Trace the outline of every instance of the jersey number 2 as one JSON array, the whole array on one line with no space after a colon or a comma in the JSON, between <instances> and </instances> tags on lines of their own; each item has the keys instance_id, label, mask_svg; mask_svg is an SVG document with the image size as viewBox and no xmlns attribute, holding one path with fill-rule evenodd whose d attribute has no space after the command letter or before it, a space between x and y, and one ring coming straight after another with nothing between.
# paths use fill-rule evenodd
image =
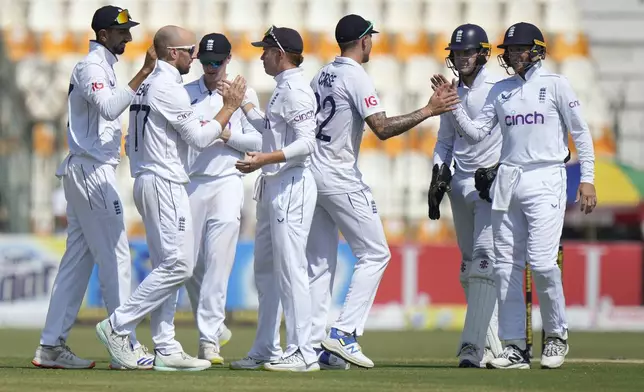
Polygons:
<instances>
[{"instance_id":1,"label":"jersey number 2","mask_svg":"<svg viewBox=\"0 0 644 392\"><path fill-rule=\"evenodd\" d=\"M139 113L143 111L145 114L143 118L141 128L140 126L141 132L141 140L143 140L145 133L145 127L147 123L150 112L150 106L146 105L136 104L131 104L129 111L131 112L135 111L134 119L133 119L135 127L134 144L134 151L138 151L138 146L139 124Z\"/></svg>"},{"instance_id":2,"label":"jersey number 2","mask_svg":"<svg viewBox=\"0 0 644 392\"><path fill-rule=\"evenodd\" d=\"M317 103L317 107L316 116L321 110L325 109L329 102L331 109L329 116L320 123L318 127L318 133L316 134L316 138L323 141L327 142L331 142L331 137L323 133L324 128L330 121L333 117L335 113L336 109L336 105L333 96L328 96L320 102L321 97L316 91L315 95Z\"/></svg>"}]
</instances>

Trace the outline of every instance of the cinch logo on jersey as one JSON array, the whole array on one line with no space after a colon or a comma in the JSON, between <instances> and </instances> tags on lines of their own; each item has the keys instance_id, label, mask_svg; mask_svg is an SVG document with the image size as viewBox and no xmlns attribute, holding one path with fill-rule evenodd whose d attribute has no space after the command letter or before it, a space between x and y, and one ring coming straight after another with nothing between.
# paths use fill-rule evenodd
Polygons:
<instances>
[{"instance_id":1,"label":"cinch logo on jersey","mask_svg":"<svg viewBox=\"0 0 644 392\"><path fill-rule=\"evenodd\" d=\"M194 112L184 112L177 115L177 120L180 121L184 120L190 117L193 113Z\"/></svg>"},{"instance_id":2,"label":"cinch logo on jersey","mask_svg":"<svg viewBox=\"0 0 644 392\"><path fill-rule=\"evenodd\" d=\"M536 124L545 124L545 119L544 115L535 111L534 113L523 114L509 115L505 117L505 126L512 126L523 125L527 124L529 125Z\"/></svg>"},{"instance_id":3,"label":"cinch logo on jersey","mask_svg":"<svg viewBox=\"0 0 644 392\"><path fill-rule=\"evenodd\" d=\"M580 106L580 102L577 100L575 101L569 102L569 104L568 104L570 108L574 108Z\"/></svg>"},{"instance_id":4,"label":"cinch logo on jersey","mask_svg":"<svg viewBox=\"0 0 644 392\"><path fill-rule=\"evenodd\" d=\"M294 122L296 123L313 118L314 117L314 113L312 110L308 111L309 112L299 114L294 118Z\"/></svg>"}]
</instances>

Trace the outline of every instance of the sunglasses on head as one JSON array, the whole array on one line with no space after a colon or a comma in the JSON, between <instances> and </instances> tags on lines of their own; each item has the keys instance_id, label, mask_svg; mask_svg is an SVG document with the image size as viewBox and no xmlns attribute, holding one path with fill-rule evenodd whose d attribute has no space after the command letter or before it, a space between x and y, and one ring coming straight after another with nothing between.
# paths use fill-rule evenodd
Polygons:
<instances>
[{"instance_id":1,"label":"sunglasses on head","mask_svg":"<svg viewBox=\"0 0 644 392\"><path fill-rule=\"evenodd\" d=\"M124 9L119 12L119 13L115 19L115 23L119 25L125 24L131 20L131 17L128 10Z\"/></svg>"},{"instance_id":2,"label":"sunglasses on head","mask_svg":"<svg viewBox=\"0 0 644 392\"><path fill-rule=\"evenodd\" d=\"M226 60L210 61L204 60L200 60L200 63L204 66L211 66L215 68L222 66L225 61Z\"/></svg>"},{"instance_id":3,"label":"sunglasses on head","mask_svg":"<svg viewBox=\"0 0 644 392\"><path fill-rule=\"evenodd\" d=\"M270 36L276 43L281 51L285 53L285 51L280 43L274 33L274 29L277 28L273 25L265 32L264 37L266 37Z\"/></svg>"},{"instance_id":4,"label":"sunglasses on head","mask_svg":"<svg viewBox=\"0 0 644 392\"><path fill-rule=\"evenodd\" d=\"M174 49L187 52L190 56L193 56L195 52L195 45L187 45L185 46L168 46L167 49Z\"/></svg>"},{"instance_id":5,"label":"sunglasses on head","mask_svg":"<svg viewBox=\"0 0 644 392\"><path fill-rule=\"evenodd\" d=\"M359 39L363 37L369 32L373 29L373 23L369 21L367 21L369 24L367 28L358 38Z\"/></svg>"}]
</instances>

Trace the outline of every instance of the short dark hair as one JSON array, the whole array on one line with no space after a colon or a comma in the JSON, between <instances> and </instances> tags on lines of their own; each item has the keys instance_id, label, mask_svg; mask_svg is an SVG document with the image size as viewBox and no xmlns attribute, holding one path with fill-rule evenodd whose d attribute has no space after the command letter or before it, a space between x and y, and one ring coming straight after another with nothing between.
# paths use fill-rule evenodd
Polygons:
<instances>
[{"instance_id":1,"label":"short dark hair","mask_svg":"<svg viewBox=\"0 0 644 392\"><path fill-rule=\"evenodd\" d=\"M285 52L287 58L289 62L293 64L297 67L298 67L303 63L304 59L302 55L300 54Z\"/></svg>"},{"instance_id":2,"label":"short dark hair","mask_svg":"<svg viewBox=\"0 0 644 392\"><path fill-rule=\"evenodd\" d=\"M338 44L341 51L344 51L349 50L353 48L357 45L360 40L358 40L360 39L356 40Z\"/></svg>"}]
</instances>

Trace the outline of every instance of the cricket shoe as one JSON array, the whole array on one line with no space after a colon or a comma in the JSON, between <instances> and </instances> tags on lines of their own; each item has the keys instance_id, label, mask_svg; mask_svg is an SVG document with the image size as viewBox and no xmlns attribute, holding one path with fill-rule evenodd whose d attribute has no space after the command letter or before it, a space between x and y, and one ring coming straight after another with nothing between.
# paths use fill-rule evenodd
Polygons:
<instances>
[{"instance_id":1,"label":"cricket shoe","mask_svg":"<svg viewBox=\"0 0 644 392\"><path fill-rule=\"evenodd\" d=\"M220 328L219 331L219 347L222 347L227 344L230 340L232 336L232 332L226 325L222 323Z\"/></svg>"},{"instance_id":2,"label":"cricket shoe","mask_svg":"<svg viewBox=\"0 0 644 392\"><path fill-rule=\"evenodd\" d=\"M306 364L301 352L298 350L291 355L287 357L280 358L279 360L270 362L264 364L264 369L266 370L280 372L306 372L319 371L320 369L318 362L315 362L310 364Z\"/></svg>"},{"instance_id":3,"label":"cricket shoe","mask_svg":"<svg viewBox=\"0 0 644 392\"><path fill-rule=\"evenodd\" d=\"M224 358L220 354L219 349L216 344L209 342L200 342L199 347L198 358L208 360L211 364L216 365L220 365L224 364Z\"/></svg>"},{"instance_id":4,"label":"cricket shoe","mask_svg":"<svg viewBox=\"0 0 644 392\"><path fill-rule=\"evenodd\" d=\"M314 348L317 355L319 365L322 370L347 370L350 368L350 364L343 359L335 355L328 351L321 348Z\"/></svg>"},{"instance_id":5,"label":"cricket shoe","mask_svg":"<svg viewBox=\"0 0 644 392\"><path fill-rule=\"evenodd\" d=\"M353 334L347 334L335 328L331 328L329 335L321 344L324 349L340 357L346 361L357 366L365 368L374 368L374 362L364 355L355 335Z\"/></svg>"},{"instance_id":6,"label":"cricket shoe","mask_svg":"<svg viewBox=\"0 0 644 392\"><path fill-rule=\"evenodd\" d=\"M114 332L109 319L105 319L96 325L96 333L99 340L107 349L111 357L111 363L119 365L126 369L138 369L138 358L134 351L132 350L130 342L129 335L119 335Z\"/></svg>"},{"instance_id":7,"label":"cricket shoe","mask_svg":"<svg viewBox=\"0 0 644 392\"><path fill-rule=\"evenodd\" d=\"M140 345L133 350L138 359L137 360L138 367L136 368L139 370L149 370L153 369L155 357L155 355L149 352L149 350L144 345ZM111 362L108 369L117 370L125 370L127 369L115 362Z\"/></svg>"},{"instance_id":8,"label":"cricket shoe","mask_svg":"<svg viewBox=\"0 0 644 392\"><path fill-rule=\"evenodd\" d=\"M500 356L487 363L487 368L492 369L530 369L530 359L527 350L521 350L517 345L511 344L505 347Z\"/></svg>"},{"instance_id":9,"label":"cricket shoe","mask_svg":"<svg viewBox=\"0 0 644 392\"><path fill-rule=\"evenodd\" d=\"M173 353L165 355L156 350L155 351L154 370L159 371L201 371L210 368L211 364L209 360L195 358L183 352Z\"/></svg>"},{"instance_id":10,"label":"cricket shoe","mask_svg":"<svg viewBox=\"0 0 644 392\"><path fill-rule=\"evenodd\" d=\"M256 370L263 369L265 364L271 361L256 359L248 356L240 360L235 361L230 364L230 369L235 370Z\"/></svg>"},{"instance_id":11,"label":"cricket shoe","mask_svg":"<svg viewBox=\"0 0 644 392\"><path fill-rule=\"evenodd\" d=\"M486 365L483 361L479 361L478 356L479 350L476 345L469 343L463 343L460 350L458 357L459 357L459 368L480 368Z\"/></svg>"},{"instance_id":12,"label":"cricket shoe","mask_svg":"<svg viewBox=\"0 0 644 392\"><path fill-rule=\"evenodd\" d=\"M74 354L61 338L59 341L60 344L56 346L46 346L40 345L37 349L34 357L32 361L33 365L40 368L57 369L90 369L95 367L95 362L81 358Z\"/></svg>"},{"instance_id":13,"label":"cricket shoe","mask_svg":"<svg viewBox=\"0 0 644 392\"><path fill-rule=\"evenodd\" d=\"M547 337L541 359L541 367L545 369L553 369L561 367L563 365L565 358L569 351L569 344L568 346L567 341L558 337Z\"/></svg>"},{"instance_id":14,"label":"cricket shoe","mask_svg":"<svg viewBox=\"0 0 644 392\"><path fill-rule=\"evenodd\" d=\"M486 347L484 351L484 354L483 358L481 362L481 368L486 367L487 363L491 362L495 357L491 349Z\"/></svg>"}]
</instances>

